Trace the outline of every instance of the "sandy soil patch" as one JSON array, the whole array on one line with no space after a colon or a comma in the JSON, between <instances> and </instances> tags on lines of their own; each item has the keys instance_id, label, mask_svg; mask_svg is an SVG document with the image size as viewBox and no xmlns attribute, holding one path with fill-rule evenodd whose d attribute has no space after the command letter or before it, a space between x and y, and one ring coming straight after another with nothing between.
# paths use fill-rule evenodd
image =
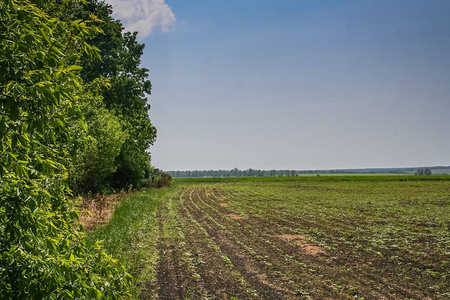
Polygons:
<instances>
[{"instance_id":1,"label":"sandy soil patch","mask_svg":"<svg viewBox=\"0 0 450 300\"><path fill-rule=\"evenodd\" d=\"M226 216L232 219L236 220L240 220L245 219L244 217L234 214L227 214Z\"/></svg>"},{"instance_id":2,"label":"sandy soil patch","mask_svg":"<svg viewBox=\"0 0 450 300\"><path fill-rule=\"evenodd\" d=\"M309 254L314 255L322 254L326 254L326 252L321 248L310 243L307 237L305 236L299 235L295 235L283 234L285 235L282 235L274 236L293 243L299 246Z\"/></svg>"}]
</instances>

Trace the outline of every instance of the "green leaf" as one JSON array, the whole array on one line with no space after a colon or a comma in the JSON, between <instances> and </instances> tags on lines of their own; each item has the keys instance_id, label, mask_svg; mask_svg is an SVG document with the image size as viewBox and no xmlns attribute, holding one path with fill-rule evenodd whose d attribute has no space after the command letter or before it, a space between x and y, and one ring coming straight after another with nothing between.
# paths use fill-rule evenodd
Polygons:
<instances>
[{"instance_id":1,"label":"green leaf","mask_svg":"<svg viewBox=\"0 0 450 300\"><path fill-rule=\"evenodd\" d=\"M87 127L85 123L82 119L79 119L78 122L82 127L83 130L86 131L87 131Z\"/></svg>"},{"instance_id":2,"label":"green leaf","mask_svg":"<svg viewBox=\"0 0 450 300\"><path fill-rule=\"evenodd\" d=\"M52 123L53 127L56 128L64 128L65 126L63 122L59 119L55 119Z\"/></svg>"},{"instance_id":3,"label":"green leaf","mask_svg":"<svg viewBox=\"0 0 450 300\"><path fill-rule=\"evenodd\" d=\"M42 27L40 28L39 29L39 30L41 34L45 41L49 44L51 44L51 42L48 36L45 32Z\"/></svg>"},{"instance_id":4,"label":"green leaf","mask_svg":"<svg viewBox=\"0 0 450 300\"><path fill-rule=\"evenodd\" d=\"M62 57L65 55L61 52L61 50L54 46L52 46L51 49L51 51Z\"/></svg>"},{"instance_id":5,"label":"green leaf","mask_svg":"<svg viewBox=\"0 0 450 300\"><path fill-rule=\"evenodd\" d=\"M82 67L81 66L73 65L69 67L65 70L70 71L81 71L82 69Z\"/></svg>"},{"instance_id":6,"label":"green leaf","mask_svg":"<svg viewBox=\"0 0 450 300\"><path fill-rule=\"evenodd\" d=\"M42 163L41 155L39 154L35 154L35 158L37 159L39 163Z\"/></svg>"},{"instance_id":7,"label":"green leaf","mask_svg":"<svg viewBox=\"0 0 450 300\"><path fill-rule=\"evenodd\" d=\"M101 299L102 295L102 292L95 287L93 288L95 292L98 299Z\"/></svg>"},{"instance_id":8,"label":"green leaf","mask_svg":"<svg viewBox=\"0 0 450 300\"><path fill-rule=\"evenodd\" d=\"M29 140L27 136L28 135L20 135L18 136L20 144L25 148L28 148L29 146Z\"/></svg>"},{"instance_id":9,"label":"green leaf","mask_svg":"<svg viewBox=\"0 0 450 300\"><path fill-rule=\"evenodd\" d=\"M68 297L69 296L70 298L74 298L73 293L68 290L64 290L64 291Z\"/></svg>"}]
</instances>

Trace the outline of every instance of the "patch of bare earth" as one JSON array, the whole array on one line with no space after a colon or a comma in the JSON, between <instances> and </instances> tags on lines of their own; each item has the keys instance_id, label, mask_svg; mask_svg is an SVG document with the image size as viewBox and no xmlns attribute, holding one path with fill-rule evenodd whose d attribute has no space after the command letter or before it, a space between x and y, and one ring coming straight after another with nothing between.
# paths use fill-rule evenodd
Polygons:
<instances>
[{"instance_id":1,"label":"patch of bare earth","mask_svg":"<svg viewBox=\"0 0 450 300\"><path fill-rule=\"evenodd\" d=\"M285 234L276 236L274 236L293 243L299 246L307 253L312 255L325 254L327 253L321 248L310 243L307 237L306 236L298 235L294 235Z\"/></svg>"},{"instance_id":2,"label":"patch of bare earth","mask_svg":"<svg viewBox=\"0 0 450 300\"><path fill-rule=\"evenodd\" d=\"M226 216L234 220L241 220L245 219L244 217L234 214L230 213L232 214L226 214Z\"/></svg>"},{"instance_id":3,"label":"patch of bare earth","mask_svg":"<svg viewBox=\"0 0 450 300\"><path fill-rule=\"evenodd\" d=\"M86 232L91 231L100 226L107 224L111 218L114 212L115 208L121 201L123 197L127 195L126 191L122 191L118 193L114 193L110 195L98 194L94 196L84 198L81 200L80 217L80 221L84 228Z\"/></svg>"}]
</instances>

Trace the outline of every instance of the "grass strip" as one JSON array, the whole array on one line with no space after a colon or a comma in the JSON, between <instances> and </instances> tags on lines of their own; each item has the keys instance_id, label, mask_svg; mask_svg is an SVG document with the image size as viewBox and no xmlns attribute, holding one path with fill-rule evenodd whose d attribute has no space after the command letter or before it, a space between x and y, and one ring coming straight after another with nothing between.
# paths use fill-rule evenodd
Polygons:
<instances>
[{"instance_id":1,"label":"grass strip","mask_svg":"<svg viewBox=\"0 0 450 300\"><path fill-rule=\"evenodd\" d=\"M110 222L106 225L88 233L87 237L88 243L93 244L98 240L101 241L104 249L115 258L120 260L134 278L135 289L134 292L136 297L139 294L140 286L145 283L144 281L155 276L155 270L158 254L155 246L157 237L157 219L156 214L164 198L170 196L174 191L173 187L169 189L149 189L133 194L124 198L116 208Z\"/></svg>"}]
</instances>

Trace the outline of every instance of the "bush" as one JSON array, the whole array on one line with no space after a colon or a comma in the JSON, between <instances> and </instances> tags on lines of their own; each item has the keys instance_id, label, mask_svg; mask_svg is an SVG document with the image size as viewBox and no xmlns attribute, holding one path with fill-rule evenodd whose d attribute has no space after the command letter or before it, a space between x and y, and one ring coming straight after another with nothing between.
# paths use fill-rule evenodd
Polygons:
<instances>
[{"instance_id":1,"label":"bush","mask_svg":"<svg viewBox=\"0 0 450 300\"><path fill-rule=\"evenodd\" d=\"M152 188L157 188L170 187L172 182L172 177L170 174L166 173L163 173L157 172L151 176L148 180L147 183L147 187Z\"/></svg>"},{"instance_id":2,"label":"bush","mask_svg":"<svg viewBox=\"0 0 450 300\"><path fill-rule=\"evenodd\" d=\"M171 186L172 176L166 173L163 173L161 177L161 178L158 179L157 183L157 187L160 188L165 187L169 187Z\"/></svg>"},{"instance_id":3,"label":"bush","mask_svg":"<svg viewBox=\"0 0 450 300\"><path fill-rule=\"evenodd\" d=\"M87 127L87 131L82 130L77 122L71 129L72 134L69 145L69 152L72 158L69 170L69 180L71 189L76 193L98 192L110 189L109 177L116 171L117 167L115 161L120 152L122 145L125 141L126 135L121 126L117 117L116 117L106 109L101 107L99 108L90 107L84 109L85 120Z\"/></svg>"}]
</instances>

